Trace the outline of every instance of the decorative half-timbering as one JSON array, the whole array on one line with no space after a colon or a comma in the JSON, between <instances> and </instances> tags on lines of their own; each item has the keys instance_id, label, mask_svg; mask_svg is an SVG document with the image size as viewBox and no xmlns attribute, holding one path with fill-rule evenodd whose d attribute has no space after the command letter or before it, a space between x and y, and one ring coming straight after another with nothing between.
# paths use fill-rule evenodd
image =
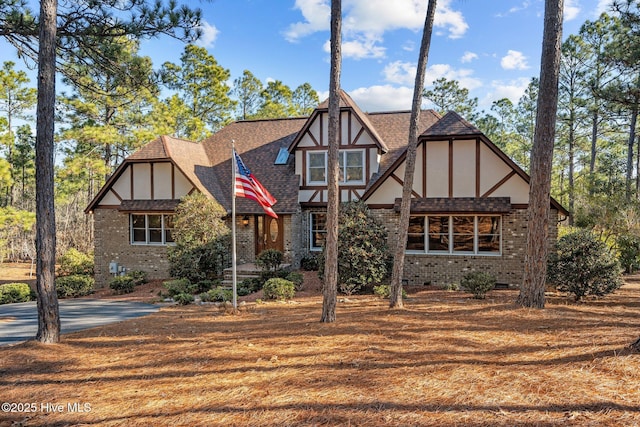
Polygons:
<instances>
[{"instance_id":1,"label":"decorative half-timbering","mask_svg":"<svg viewBox=\"0 0 640 427\"><path fill-rule=\"evenodd\" d=\"M167 276L166 247L171 245L172 214L181 198L195 190L215 199L230 213L232 196L231 141L247 166L278 201L273 207L279 218L274 220L266 216L258 204L248 199L236 199L238 251L239 262L251 262L263 249L280 249L288 262L297 265L302 257L321 251L326 233L328 104L325 100L308 118L239 121L225 127L199 144L167 137L157 139L130 156L117 170L86 210L95 214L96 278L103 286L109 276L108 265L115 262L130 268L149 270L154 278ZM501 283L514 285L520 282L523 268L529 186L529 176L478 129L453 112L442 116L427 109L420 114L416 169L414 176L409 234L404 272L406 282L412 284L447 284L458 281L466 272L474 270L490 271ZM340 201L364 201L376 217L387 226L391 247L395 238L403 184L410 112L364 113L345 92L340 93ZM551 198L551 245L556 237L556 221L568 212Z\"/></svg>"}]
</instances>

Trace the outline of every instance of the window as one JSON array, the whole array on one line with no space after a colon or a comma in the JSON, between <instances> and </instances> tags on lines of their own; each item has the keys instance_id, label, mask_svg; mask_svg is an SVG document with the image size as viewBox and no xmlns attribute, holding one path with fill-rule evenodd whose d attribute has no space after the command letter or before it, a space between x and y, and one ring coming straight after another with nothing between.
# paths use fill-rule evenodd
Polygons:
<instances>
[{"instance_id":1,"label":"window","mask_svg":"<svg viewBox=\"0 0 640 427\"><path fill-rule=\"evenodd\" d=\"M315 251L320 251L324 245L326 237L326 213L310 213L310 250Z\"/></svg>"},{"instance_id":2,"label":"window","mask_svg":"<svg viewBox=\"0 0 640 427\"><path fill-rule=\"evenodd\" d=\"M173 215L163 214L130 214L130 223L131 227L130 232L131 240L131 244L144 245L164 245L173 243L172 233L174 226Z\"/></svg>"},{"instance_id":3,"label":"window","mask_svg":"<svg viewBox=\"0 0 640 427\"><path fill-rule=\"evenodd\" d=\"M327 152L308 152L308 182L317 184L319 183L326 184L326 176Z\"/></svg>"},{"instance_id":4,"label":"window","mask_svg":"<svg viewBox=\"0 0 640 427\"><path fill-rule=\"evenodd\" d=\"M364 157L365 155L365 150L343 150L339 152L340 184L361 184L365 183ZM307 182L310 184L327 184L326 174L327 166L327 151L309 151L307 154Z\"/></svg>"},{"instance_id":5,"label":"window","mask_svg":"<svg viewBox=\"0 0 640 427\"><path fill-rule=\"evenodd\" d=\"M339 154L340 182L343 183L364 183L364 150L350 150L348 151L341 151Z\"/></svg>"},{"instance_id":6,"label":"window","mask_svg":"<svg viewBox=\"0 0 640 427\"><path fill-rule=\"evenodd\" d=\"M501 253L501 216L479 215L475 216L469 215L447 215L445 216L411 216L408 230L407 251L414 253L457 254L497 255ZM425 236L425 225L428 232Z\"/></svg>"}]
</instances>

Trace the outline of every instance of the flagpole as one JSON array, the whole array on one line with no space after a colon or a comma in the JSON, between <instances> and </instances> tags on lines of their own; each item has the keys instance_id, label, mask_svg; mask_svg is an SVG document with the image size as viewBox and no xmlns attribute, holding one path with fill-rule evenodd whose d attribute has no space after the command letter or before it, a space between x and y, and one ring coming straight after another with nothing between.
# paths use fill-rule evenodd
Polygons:
<instances>
[{"instance_id":1,"label":"flagpole","mask_svg":"<svg viewBox=\"0 0 640 427\"><path fill-rule=\"evenodd\" d=\"M232 188L232 295L233 293L232 302L234 311L237 310L237 270L236 247L236 194L235 185L236 187L235 178L236 161L235 156L235 141L231 140L232 150L231 158Z\"/></svg>"}]
</instances>

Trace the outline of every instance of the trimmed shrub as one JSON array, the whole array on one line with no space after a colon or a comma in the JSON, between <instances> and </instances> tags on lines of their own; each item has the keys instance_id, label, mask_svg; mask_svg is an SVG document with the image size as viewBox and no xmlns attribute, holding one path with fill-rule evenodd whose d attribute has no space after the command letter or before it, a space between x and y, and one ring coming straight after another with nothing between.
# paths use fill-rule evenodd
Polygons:
<instances>
[{"instance_id":1,"label":"trimmed shrub","mask_svg":"<svg viewBox=\"0 0 640 427\"><path fill-rule=\"evenodd\" d=\"M29 285L25 283L8 283L0 286L0 304L18 303L23 302L27 302L33 299L33 293Z\"/></svg>"},{"instance_id":2,"label":"trimmed shrub","mask_svg":"<svg viewBox=\"0 0 640 427\"><path fill-rule=\"evenodd\" d=\"M85 275L68 275L70 276L57 277L55 280L55 284L58 298L73 298L90 294L92 292L95 282L93 277Z\"/></svg>"},{"instance_id":3,"label":"trimmed shrub","mask_svg":"<svg viewBox=\"0 0 640 427\"><path fill-rule=\"evenodd\" d=\"M283 253L275 249L268 249L261 252L256 258L256 265L267 271L275 271L279 270L281 265L283 261Z\"/></svg>"},{"instance_id":4,"label":"trimmed shrub","mask_svg":"<svg viewBox=\"0 0 640 427\"><path fill-rule=\"evenodd\" d=\"M484 272L475 271L467 274L463 277L460 284L462 289L465 291L473 294L474 298L479 299L483 299L486 297L486 293L494 288L496 283L496 278L491 274Z\"/></svg>"},{"instance_id":5,"label":"trimmed shrub","mask_svg":"<svg viewBox=\"0 0 640 427\"><path fill-rule=\"evenodd\" d=\"M373 293L378 296L384 299L389 299L390 295L390 285L379 285L373 287ZM402 298L406 298L407 296L406 292L403 288L402 291Z\"/></svg>"},{"instance_id":6,"label":"trimmed shrub","mask_svg":"<svg viewBox=\"0 0 640 427\"><path fill-rule=\"evenodd\" d=\"M265 299L276 299L285 300L292 299L295 294L295 288L294 283L288 280L280 278L270 278L265 284L263 288L264 294Z\"/></svg>"},{"instance_id":7,"label":"trimmed shrub","mask_svg":"<svg viewBox=\"0 0 640 427\"><path fill-rule=\"evenodd\" d=\"M294 283L294 286L296 291L300 291L302 289L304 280L304 276L302 273L298 272L289 272L285 278L285 279L290 281Z\"/></svg>"},{"instance_id":8,"label":"trimmed shrub","mask_svg":"<svg viewBox=\"0 0 640 427\"><path fill-rule=\"evenodd\" d=\"M189 293L179 293L173 296L173 300L180 305L187 305L193 302L194 302L195 299L193 295Z\"/></svg>"},{"instance_id":9,"label":"trimmed shrub","mask_svg":"<svg viewBox=\"0 0 640 427\"><path fill-rule=\"evenodd\" d=\"M127 274L123 276L116 276L111 279L109 283L109 287L117 294L121 294L132 293L135 287L135 279Z\"/></svg>"},{"instance_id":10,"label":"trimmed shrub","mask_svg":"<svg viewBox=\"0 0 640 427\"><path fill-rule=\"evenodd\" d=\"M79 251L77 249L71 248L64 253L58 260L59 265L58 272L59 276L80 275L93 275L94 271L94 261L92 256Z\"/></svg>"},{"instance_id":11,"label":"trimmed shrub","mask_svg":"<svg viewBox=\"0 0 640 427\"><path fill-rule=\"evenodd\" d=\"M588 295L602 296L617 290L621 285L621 268L618 261L604 243L589 231L579 231L565 235L556 242L555 252L550 253L547 278L558 290L574 294L576 302Z\"/></svg>"},{"instance_id":12,"label":"trimmed shrub","mask_svg":"<svg viewBox=\"0 0 640 427\"><path fill-rule=\"evenodd\" d=\"M240 284L239 288L245 288L250 292L248 293L253 293L259 291L263 286L265 282L263 281L259 278L248 278L243 280Z\"/></svg>"},{"instance_id":13,"label":"trimmed shrub","mask_svg":"<svg viewBox=\"0 0 640 427\"><path fill-rule=\"evenodd\" d=\"M220 302L231 301L233 298L233 294L232 290L219 287L211 289L207 293L203 293L207 295L207 301Z\"/></svg>"},{"instance_id":14,"label":"trimmed shrub","mask_svg":"<svg viewBox=\"0 0 640 427\"><path fill-rule=\"evenodd\" d=\"M310 271L316 271L320 268L319 267L318 257L313 255L305 255L301 260L301 267L303 270Z\"/></svg>"},{"instance_id":15,"label":"trimmed shrub","mask_svg":"<svg viewBox=\"0 0 640 427\"><path fill-rule=\"evenodd\" d=\"M135 286L138 286L144 284L148 282L147 276L148 276L147 272L140 270L131 270L126 273L127 276L131 277Z\"/></svg>"},{"instance_id":16,"label":"trimmed shrub","mask_svg":"<svg viewBox=\"0 0 640 427\"><path fill-rule=\"evenodd\" d=\"M204 293L215 287L220 285L220 281L218 280L202 280L197 283L196 286L194 293Z\"/></svg>"},{"instance_id":17,"label":"trimmed shrub","mask_svg":"<svg viewBox=\"0 0 640 427\"><path fill-rule=\"evenodd\" d=\"M163 282L163 286L167 289L168 296L175 299L175 296L183 293L192 294L196 291L197 285L192 284L188 279L176 279Z\"/></svg>"}]
</instances>

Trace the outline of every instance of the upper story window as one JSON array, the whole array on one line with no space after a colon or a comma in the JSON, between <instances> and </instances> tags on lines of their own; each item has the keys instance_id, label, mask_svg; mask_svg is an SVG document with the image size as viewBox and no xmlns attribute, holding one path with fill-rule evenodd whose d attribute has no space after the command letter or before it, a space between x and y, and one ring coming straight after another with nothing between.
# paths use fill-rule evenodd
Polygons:
<instances>
[{"instance_id":1,"label":"upper story window","mask_svg":"<svg viewBox=\"0 0 640 427\"><path fill-rule=\"evenodd\" d=\"M358 149L356 150L340 150L339 154L340 184L365 184L365 150ZM311 185L327 184L327 151L307 151L307 183Z\"/></svg>"},{"instance_id":2,"label":"upper story window","mask_svg":"<svg viewBox=\"0 0 640 427\"><path fill-rule=\"evenodd\" d=\"M130 238L131 244L142 245L163 245L170 244L174 242L172 234L174 219L172 214L130 214Z\"/></svg>"},{"instance_id":3,"label":"upper story window","mask_svg":"<svg viewBox=\"0 0 640 427\"><path fill-rule=\"evenodd\" d=\"M501 254L501 217L493 215L441 215L437 216L411 216L408 230L407 251L414 253L423 252L435 254L460 254L497 255Z\"/></svg>"}]
</instances>

